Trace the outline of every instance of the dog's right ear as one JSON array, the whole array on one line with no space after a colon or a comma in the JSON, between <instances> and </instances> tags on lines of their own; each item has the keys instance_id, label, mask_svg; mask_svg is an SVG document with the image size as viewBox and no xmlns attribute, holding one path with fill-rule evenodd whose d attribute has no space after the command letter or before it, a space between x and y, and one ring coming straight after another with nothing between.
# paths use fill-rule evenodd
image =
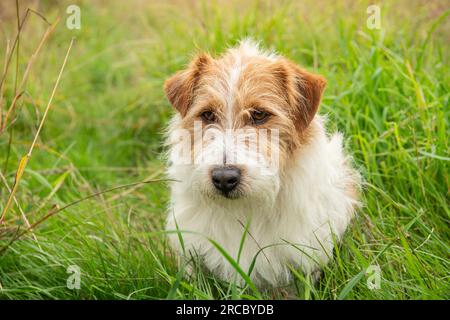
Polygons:
<instances>
[{"instance_id":1,"label":"dog's right ear","mask_svg":"<svg viewBox=\"0 0 450 320\"><path fill-rule=\"evenodd\" d=\"M178 72L167 80L165 81L164 90L167 97L170 102L180 114L184 117L192 103L195 89L196 89L202 74L205 70L207 66L211 63L212 59L208 54L202 53L197 56L189 65L187 69Z\"/></svg>"}]
</instances>

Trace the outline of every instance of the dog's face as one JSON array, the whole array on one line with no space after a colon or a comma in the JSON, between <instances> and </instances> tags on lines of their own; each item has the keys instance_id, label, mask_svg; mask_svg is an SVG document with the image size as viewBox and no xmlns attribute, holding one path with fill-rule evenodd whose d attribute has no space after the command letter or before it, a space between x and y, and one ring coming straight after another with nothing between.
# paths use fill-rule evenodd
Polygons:
<instances>
[{"instance_id":1,"label":"dog's face","mask_svg":"<svg viewBox=\"0 0 450 320\"><path fill-rule=\"evenodd\" d=\"M308 127L318 108L326 82L323 77L309 73L286 59L272 54L262 52L252 43L244 42L238 47L227 51L222 57L215 59L206 54L200 54L192 61L187 69L179 72L165 82L165 92L169 100L178 112L172 126L169 141L171 147L172 177L186 184L192 190L204 196L223 199L256 198L274 200L279 189L280 177L297 150L307 138Z\"/></svg>"}]
</instances>

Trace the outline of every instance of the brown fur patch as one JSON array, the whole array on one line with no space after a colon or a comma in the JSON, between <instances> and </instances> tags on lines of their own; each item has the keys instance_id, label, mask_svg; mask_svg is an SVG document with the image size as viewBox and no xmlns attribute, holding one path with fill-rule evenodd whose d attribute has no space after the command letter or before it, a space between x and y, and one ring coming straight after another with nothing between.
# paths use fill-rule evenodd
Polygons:
<instances>
[{"instance_id":1,"label":"brown fur patch","mask_svg":"<svg viewBox=\"0 0 450 320\"><path fill-rule=\"evenodd\" d=\"M192 103L192 100L198 83L202 74L212 59L206 54L200 54L189 65L188 69L178 72L166 81L164 85L164 89L167 97L171 104L184 116Z\"/></svg>"}]
</instances>

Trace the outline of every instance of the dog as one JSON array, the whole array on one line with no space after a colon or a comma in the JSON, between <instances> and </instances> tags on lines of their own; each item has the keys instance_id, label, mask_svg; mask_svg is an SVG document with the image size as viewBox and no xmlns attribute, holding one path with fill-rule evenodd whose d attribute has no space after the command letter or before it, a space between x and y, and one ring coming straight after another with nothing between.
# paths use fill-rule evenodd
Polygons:
<instances>
[{"instance_id":1,"label":"dog","mask_svg":"<svg viewBox=\"0 0 450 320\"><path fill-rule=\"evenodd\" d=\"M186 259L197 256L204 267L221 280L243 282L230 262L230 257L236 261L244 272L249 271L251 280L259 287L282 287L292 282L292 270L300 269L307 275L315 275L332 259L334 244L341 239L359 204L360 176L352 166L350 157L344 153L341 133L327 135L325 128L325 119L317 113L326 82L324 77L307 71L281 55L262 49L258 43L245 39L219 57L213 57L206 53L199 53L186 68L165 80L164 89L167 98L176 111L169 124L166 137L168 165L167 174L171 181L171 198L166 224L166 229L170 244L178 254ZM228 253L228 257L218 247Z\"/></svg>"}]
</instances>

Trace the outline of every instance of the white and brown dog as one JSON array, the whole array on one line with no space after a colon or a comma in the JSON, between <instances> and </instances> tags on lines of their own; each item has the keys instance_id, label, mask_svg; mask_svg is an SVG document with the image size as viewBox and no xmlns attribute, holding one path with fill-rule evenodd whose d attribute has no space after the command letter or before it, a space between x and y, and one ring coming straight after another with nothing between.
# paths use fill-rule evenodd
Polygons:
<instances>
[{"instance_id":1,"label":"white and brown dog","mask_svg":"<svg viewBox=\"0 0 450 320\"><path fill-rule=\"evenodd\" d=\"M255 260L250 277L259 286L281 286L289 283L291 276L290 267L300 268L306 273L316 272L331 258L335 239L339 239L345 231L358 205L359 176L344 153L341 134L326 135L323 118L316 114L326 82L322 76L310 73L277 54L263 51L252 41L244 40L235 48L230 49L218 59L205 54L198 55L185 70L178 72L165 82L165 92L168 99L177 111L170 124L167 137L169 163L168 174L173 181L171 187L171 201L167 221L167 228L172 246L181 254L195 253L209 271L227 281L234 281L236 270L210 240L214 240L234 258L246 272ZM244 232L248 234L241 247Z\"/></svg>"}]
</instances>

